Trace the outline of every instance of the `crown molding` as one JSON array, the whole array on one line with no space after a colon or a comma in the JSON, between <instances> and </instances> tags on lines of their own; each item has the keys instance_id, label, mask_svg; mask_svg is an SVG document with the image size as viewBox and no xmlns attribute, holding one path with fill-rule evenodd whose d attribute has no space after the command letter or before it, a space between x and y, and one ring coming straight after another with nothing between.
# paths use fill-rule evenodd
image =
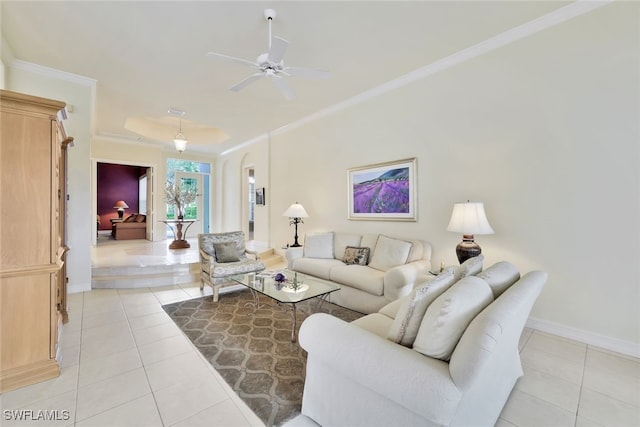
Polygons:
<instances>
[{"instance_id":1,"label":"crown molding","mask_svg":"<svg viewBox=\"0 0 640 427\"><path fill-rule=\"evenodd\" d=\"M97 84L97 80L87 77L63 71L40 65L17 59L14 59L9 65L10 68L26 71L52 78L78 84L89 87L95 87Z\"/></svg>"},{"instance_id":2,"label":"crown molding","mask_svg":"<svg viewBox=\"0 0 640 427\"><path fill-rule=\"evenodd\" d=\"M351 98L276 129L271 134L281 134L300 127L319 119L364 102L414 82L428 77L525 38L612 3L615 0L604 0L600 1L588 0L579 0L533 20L503 32L486 40L443 58L355 96Z\"/></svg>"}]
</instances>

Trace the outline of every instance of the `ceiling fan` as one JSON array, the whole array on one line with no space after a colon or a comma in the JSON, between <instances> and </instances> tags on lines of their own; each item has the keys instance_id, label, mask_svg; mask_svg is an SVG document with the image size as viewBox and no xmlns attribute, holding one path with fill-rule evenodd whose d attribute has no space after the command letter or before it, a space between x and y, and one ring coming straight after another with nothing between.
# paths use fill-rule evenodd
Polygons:
<instances>
[{"instance_id":1,"label":"ceiling fan","mask_svg":"<svg viewBox=\"0 0 640 427\"><path fill-rule=\"evenodd\" d=\"M272 20L276 16L276 12L272 9L265 9L264 14L265 18L268 22L269 28L269 48L267 53L260 54L254 62L240 58L235 57L209 51L206 55L232 61L243 65L247 65L259 71L247 77L229 89L233 91L239 91L259 79L264 78L271 80L284 96L288 99L292 99L296 96L293 90L285 79L289 76L316 79L325 79L331 75L328 71L296 67L289 67L284 65L283 58L287 49L289 42L277 36L272 36L271 31Z\"/></svg>"}]
</instances>

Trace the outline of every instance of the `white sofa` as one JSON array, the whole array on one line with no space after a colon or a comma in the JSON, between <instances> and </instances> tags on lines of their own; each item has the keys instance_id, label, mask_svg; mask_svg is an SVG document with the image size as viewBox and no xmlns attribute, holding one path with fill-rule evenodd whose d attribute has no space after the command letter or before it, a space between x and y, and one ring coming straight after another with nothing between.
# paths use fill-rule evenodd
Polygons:
<instances>
[{"instance_id":1,"label":"white sofa","mask_svg":"<svg viewBox=\"0 0 640 427\"><path fill-rule=\"evenodd\" d=\"M410 293L415 283L427 277L431 266L431 245L424 240L395 238L380 234L360 234L332 232L309 233L305 236L304 247L289 248L285 255L289 269L298 272L337 283L342 289L331 294L330 302L366 314L375 312L387 304Z\"/></svg>"},{"instance_id":2,"label":"white sofa","mask_svg":"<svg viewBox=\"0 0 640 427\"><path fill-rule=\"evenodd\" d=\"M326 427L343 426L494 426L517 379L523 374L518 349L519 339L531 309L547 278L547 274L540 271L529 272L521 278L514 266L503 261L473 277L470 272L450 271L440 275L427 285L419 285L409 296L388 305L378 312L349 323L326 314L315 314L304 320L299 333L299 342L308 353L307 368L301 414L287 423L287 427L319 425Z\"/></svg>"}]
</instances>

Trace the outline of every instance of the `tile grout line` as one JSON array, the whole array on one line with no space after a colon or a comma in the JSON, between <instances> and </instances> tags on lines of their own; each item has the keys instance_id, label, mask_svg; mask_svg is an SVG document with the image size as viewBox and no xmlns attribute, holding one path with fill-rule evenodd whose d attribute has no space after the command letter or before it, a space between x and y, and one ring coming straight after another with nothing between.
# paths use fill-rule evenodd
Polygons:
<instances>
[{"instance_id":1,"label":"tile grout line","mask_svg":"<svg viewBox=\"0 0 640 427\"><path fill-rule=\"evenodd\" d=\"M122 301L122 296L118 290L118 296L123 306L123 310L130 330L133 337L134 342L136 346L136 351L140 360L150 392L154 402L155 407L162 425L166 427L166 423L162 416L155 394L150 382L146 366L144 362L137 342L132 328L131 327L129 315L124 307L125 307ZM161 304L154 292L150 288L146 287L147 291L151 293L159 304Z\"/></svg>"}]
</instances>

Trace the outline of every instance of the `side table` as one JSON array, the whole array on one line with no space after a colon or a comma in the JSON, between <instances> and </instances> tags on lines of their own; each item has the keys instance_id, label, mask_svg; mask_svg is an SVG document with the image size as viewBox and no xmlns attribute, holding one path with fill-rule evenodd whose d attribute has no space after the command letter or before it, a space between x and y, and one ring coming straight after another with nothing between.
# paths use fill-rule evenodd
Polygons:
<instances>
[{"instance_id":1,"label":"side table","mask_svg":"<svg viewBox=\"0 0 640 427\"><path fill-rule=\"evenodd\" d=\"M186 237L186 233L188 229L196 220L162 220L159 222L162 222L169 226L173 233L174 237L173 242L169 245L169 249L181 249L190 248L190 244L188 242L184 237ZM183 229L184 224L186 224L186 228Z\"/></svg>"}]
</instances>

